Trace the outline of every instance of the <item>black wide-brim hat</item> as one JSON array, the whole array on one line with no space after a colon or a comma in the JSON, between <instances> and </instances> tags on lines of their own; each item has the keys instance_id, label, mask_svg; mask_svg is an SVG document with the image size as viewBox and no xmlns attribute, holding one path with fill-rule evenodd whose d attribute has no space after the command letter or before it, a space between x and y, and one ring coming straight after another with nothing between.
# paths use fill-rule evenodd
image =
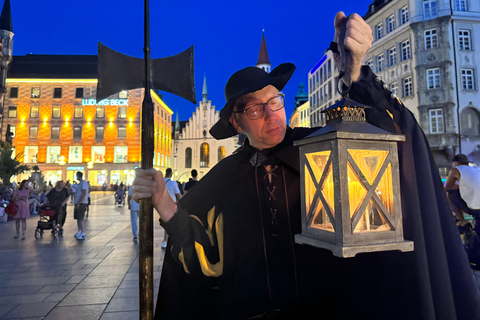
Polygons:
<instances>
[{"instance_id":1,"label":"black wide-brim hat","mask_svg":"<svg viewBox=\"0 0 480 320\"><path fill-rule=\"evenodd\" d=\"M214 126L209 131L212 136L217 139L223 139L228 138L237 134L236 130L230 122L230 119L236 99L243 95L260 90L269 85L272 85L281 91L289 80L296 68L292 63L283 63L276 67L269 73L258 67L247 67L236 72L229 79L225 87L225 95L227 102L220 113L220 118Z\"/></svg>"}]
</instances>

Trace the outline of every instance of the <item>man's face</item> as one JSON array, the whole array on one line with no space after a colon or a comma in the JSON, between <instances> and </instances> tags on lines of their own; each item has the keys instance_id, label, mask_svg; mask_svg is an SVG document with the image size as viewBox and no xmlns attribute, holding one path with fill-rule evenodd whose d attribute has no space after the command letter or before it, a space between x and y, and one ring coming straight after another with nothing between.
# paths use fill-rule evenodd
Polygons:
<instances>
[{"instance_id":1,"label":"man's face","mask_svg":"<svg viewBox=\"0 0 480 320\"><path fill-rule=\"evenodd\" d=\"M239 133L245 132L252 146L260 150L273 147L283 141L286 131L286 118L285 109L283 108L274 112L266 105L264 114L260 119L250 120L245 113L234 113L230 120L232 124ZM241 111L254 105L268 102L272 98L279 94L278 90L273 85L268 85L262 89L242 96L237 99L234 107L234 111Z\"/></svg>"}]
</instances>

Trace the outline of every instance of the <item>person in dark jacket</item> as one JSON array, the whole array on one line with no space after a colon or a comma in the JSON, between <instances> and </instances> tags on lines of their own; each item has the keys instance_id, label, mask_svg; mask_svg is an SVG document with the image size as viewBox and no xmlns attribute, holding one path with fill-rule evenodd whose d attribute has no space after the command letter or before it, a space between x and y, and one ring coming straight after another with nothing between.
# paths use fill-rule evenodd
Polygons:
<instances>
[{"instance_id":1,"label":"person in dark jacket","mask_svg":"<svg viewBox=\"0 0 480 320\"><path fill-rule=\"evenodd\" d=\"M197 178L198 174L196 169L192 169L191 172L191 177L187 183L185 185L184 191L185 193L189 191L190 191L191 188L198 182Z\"/></svg>"},{"instance_id":2,"label":"person in dark jacket","mask_svg":"<svg viewBox=\"0 0 480 320\"><path fill-rule=\"evenodd\" d=\"M407 140L399 145L400 177L405 239L414 241L415 251L406 253L391 251L362 254L346 259L334 257L330 251L294 243L294 235L301 231L299 156L293 141L303 138L317 129L289 128L286 123L282 90L296 68L291 64L281 64L269 74L256 67L247 67L233 74L227 82L225 90L227 103L220 113L220 119L209 131L216 139L223 139L244 131L247 137L244 144L237 152L221 161L176 204L167 194L161 172L137 169L133 190L133 199L150 197L170 238L165 257L157 303L155 319L433 319L458 320L480 318L480 294L453 220L427 140L412 114L405 107L366 66L361 66L362 60L372 41L371 28L356 14L347 17L339 12L335 19L335 42L349 50L350 54L335 53L337 66L347 74L343 80L349 88L350 98L372 107L367 112L367 121L389 132L405 134ZM346 33L340 33L341 24L346 22Z\"/></svg>"}]
</instances>

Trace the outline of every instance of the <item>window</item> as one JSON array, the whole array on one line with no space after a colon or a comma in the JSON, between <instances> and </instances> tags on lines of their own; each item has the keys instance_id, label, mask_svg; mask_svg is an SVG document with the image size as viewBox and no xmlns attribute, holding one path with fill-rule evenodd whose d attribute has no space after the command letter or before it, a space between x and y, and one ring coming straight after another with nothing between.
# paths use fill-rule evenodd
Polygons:
<instances>
[{"instance_id":1,"label":"window","mask_svg":"<svg viewBox=\"0 0 480 320\"><path fill-rule=\"evenodd\" d=\"M60 158L60 154L61 148L60 146L47 146L47 156L46 163L58 163Z\"/></svg>"},{"instance_id":2,"label":"window","mask_svg":"<svg viewBox=\"0 0 480 320\"><path fill-rule=\"evenodd\" d=\"M69 149L69 163L80 163L82 162L83 148L82 146L70 146Z\"/></svg>"},{"instance_id":3,"label":"window","mask_svg":"<svg viewBox=\"0 0 480 320\"><path fill-rule=\"evenodd\" d=\"M218 162L219 162L223 159L225 158L225 148L224 146L220 146L218 149Z\"/></svg>"},{"instance_id":4,"label":"window","mask_svg":"<svg viewBox=\"0 0 480 320\"><path fill-rule=\"evenodd\" d=\"M52 110L52 118L53 118L57 119L61 117L61 108L59 107L53 107Z\"/></svg>"},{"instance_id":5,"label":"window","mask_svg":"<svg viewBox=\"0 0 480 320\"><path fill-rule=\"evenodd\" d=\"M114 149L114 163L127 163L128 161L128 147L126 146L115 146Z\"/></svg>"},{"instance_id":6,"label":"window","mask_svg":"<svg viewBox=\"0 0 480 320\"><path fill-rule=\"evenodd\" d=\"M38 118L39 116L39 107L37 106L32 106L30 109L30 118Z\"/></svg>"},{"instance_id":7,"label":"window","mask_svg":"<svg viewBox=\"0 0 480 320\"><path fill-rule=\"evenodd\" d=\"M52 126L51 129L51 139L54 140L58 140L60 137L60 127L58 126Z\"/></svg>"},{"instance_id":8,"label":"window","mask_svg":"<svg viewBox=\"0 0 480 320\"><path fill-rule=\"evenodd\" d=\"M105 146L92 146L92 161L95 163L104 163L105 161Z\"/></svg>"},{"instance_id":9,"label":"window","mask_svg":"<svg viewBox=\"0 0 480 320\"><path fill-rule=\"evenodd\" d=\"M470 31L471 30L459 30L458 34L459 36L459 49L462 50L471 50Z\"/></svg>"},{"instance_id":10,"label":"window","mask_svg":"<svg viewBox=\"0 0 480 320\"><path fill-rule=\"evenodd\" d=\"M383 67L384 61L384 57L383 53L376 56L376 72L379 72L383 70L384 66Z\"/></svg>"},{"instance_id":11,"label":"window","mask_svg":"<svg viewBox=\"0 0 480 320\"><path fill-rule=\"evenodd\" d=\"M119 126L118 129L118 138L126 138L126 127L124 126Z\"/></svg>"},{"instance_id":12,"label":"window","mask_svg":"<svg viewBox=\"0 0 480 320\"><path fill-rule=\"evenodd\" d=\"M101 118L101 119L105 118L105 108L103 107L96 107L96 118Z\"/></svg>"},{"instance_id":13,"label":"window","mask_svg":"<svg viewBox=\"0 0 480 320\"><path fill-rule=\"evenodd\" d=\"M38 127L36 126L30 126L29 129L29 138L32 139L37 139L38 137Z\"/></svg>"},{"instance_id":14,"label":"window","mask_svg":"<svg viewBox=\"0 0 480 320\"><path fill-rule=\"evenodd\" d=\"M371 68L373 72L373 61L374 60L370 59L365 63L370 67L370 70Z\"/></svg>"},{"instance_id":15,"label":"window","mask_svg":"<svg viewBox=\"0 0 480 320\"><path fill-rule=\"evenodd\" d=\"M73 127L73 139L81 139L82 137L82 127L78 126L74 126L76 127Z\"/></svg>"},{"instance_id":16,"label":"window","mask_svg":"<svg viewBox=\"0 0 480 320\"><path fill-rule=\"evenodd\" d=\"M397 82L393 82L395 83L391 83L389 86L389 89L392 93L396 95L397 94L398 86Z\"/></svg>"},{"instance_id":17,"label":"window","mask_svg":"<svg viewBox=\"0 0 480 320\"><path fill-rule=\"evenodd\" d=\"M426 70L427 82L427 89L435 89L440 87L440 69L438 68L434 68L432 69L428 69Z\"/></svg>"},{"instance_id":18,"label":"window","mask_svg":"<svg viewBox=\"0 0 480 320\"><path fill-rule=\"evenodd\" d=\"M461 73L462 89L465 90L473 90L475 89L474 74L474 70L472 69L461 69Z\"/></svg>"},{"instance_id":19,"label":"window","mask_svg":"<svg viewBox=\"0 0 480 320\"><path fill-rule=\"evenodd\" d=\"M409 16L408 7L406 6L399 10L400 25L402 25L409 21Z\"/></svg>"},{"instance_id":20,"label":"window","mask_svg":"<svg viewBox=\"0 0 480 320\"><path fill-rule=\"evenodd\" d=\"M395 17L396 16L392 15L387 18L387 33L388 33L392 32L395 28Z\"/></svg>"},{"instance_id":21,"label":"window","mask_svg":"<svg viewBox=\"0 0 480 320\"><path fill-rule=\"evenodd\" d=\"M379 23L379 24L375 26L375 33L376 37L375 40L378 40L382 38L383 34L383 27L382 23Z\"/></svg>"},{"instance_id":22,"label":"window","mask_svg":"<svg viewBox=\"0 0 480 320\"><path fill-rule=\"evenodd\" d=\"M15 137L16 131L16 127L14 126L10 126L11 138L14 139Z\"/></svg>"},{"instance_id":23,"label":"window","mask_svg":"<svg viewBox=\"0 0 480 320\"><path fill-rule=\"evenodd\" d=\"M388 65L389 67L395 65L396 63L396 49L397 48L393 47L388 50Z\"/></svg>"},{"instance_id":24,"label":"window","mask_svg":"<svg viewBox=\"0 0 480 320\"><path fill-rule=\"evenodd\" d=\"M462 135L467 136L476 136L480 135L480 124L478 112L475 109L467 107L469 108L464 108L461 112L460 116L461 122L461 130Z\"/></svg>"},{"instance_id":25,"label":"window","mask_svg":"<svg viewBox=\"0 0 480 320\"><path fill-rule=\"evenodd\" d=\"M31 92L31 98L40 98L40 87L32 87Z\"/></svg>"},{"instance_id":26,"label":"window","mask_svg":"<svg viewBox=\"0 0 480 320\"><path fill-rule=\"evenodd\" d=\"M192 168L192 149L190 148L186 148L185 151L185 168Z\"/></svg>"},{"instance_id":27,"label":"window","mask_svg":"<svg viewBox=\"0 0 480 320\"><path fill-rule=\"evenodd\" d=\"M430 49L438 46L438 42L436 29L429 29L424 32L425 45L425 49Z\"/></svg>"},{"instance_id":28,"label":"window","mask_svg":"<svg viewBox=\"0 0 480 320\"><path fill-rule=\"evenodd\" d=\"M17 116L17 107L9 107L8 110L8 118L16 118Z\"/></svg>"},{"instance_id":29,"label":"window","mask_svg":"<svg viewBox=\"0 0 480 320\"><path fill-rule=\"evenodd\" d=\"M53 98L62 98L62 88L54 88L53 94Z\"/></svg>"},{"instance_id":30,"label":"window","mask_svg":"<svg viewBox=\"0 0 480 320\"><path fill-rule=\"evenodd\" d=\"M118 110L118 118L122 118L123 119L127 117L127 107L119 107Z\"/></svg>"},{"instance_id":31,"label":"window","mask_svg":"<svg viewBox=\"0 0 480 320\"><path fill-rule=\"evenodd\" d=\"M202 143L202 144L200 147L200 167L203 168L208 168L209 166L209 145L206 143Z\"/></svg>"},{"instance_id":32,"label":"window","mask_svg":"<svg viewBox=\"0 0 480 320\"><path fill-rule=\"evenodd\" d=\"M119 93L119 97L120 99L124 99L128 98L128 91L126 90L121 91Z\"/></svg>"},{"instance_id":33,"label":"window","mask_svg":"<svg viewBox=\"0 0 480 320\"><path fill-rule=\"evenodd\" d=\"M25 146L24 157L24 163L37 163L38 146Z\"/></svg>"},{"instance_id":34,"label":"window","mask_svg":"<svg viewBox=\"0 0 480 320\"><path fill-rule=\"evenodd\" d=\"M84 88L76 88L75 93L75 98L83 98L84 96Z\"/></svg>"},{"instance_id":35,"label":"window","mask_svg":"<svg viewBox=\"0 0 480 320\"><path fill-rule=\"evenodd\" d=\"M430 134L431 133L443 133L444 131L443 110L441 109L431 109L433 110L429 110Z\"/></svg>"},{"instance_id":36,"label":"window","mask_svg":"<svg viewBox=\"0 0 480 320\"><path fill-rule=\"evenodd\" d=\"M428 20L436 17L436 0L423 0L423 5L424 19Z\"/></svg>"},{"instance_id":37,"label":"window","mask_svg":"<svg viewBox=\"0 0 480 320\"><path fill-rule=\"evenodd\" d=\"M9 93L10 98L18 98L18 87L13 87L11 88L10 89L10 95Z\"/></svg>"},{"instance_id":38,"label":"window","mask_svg":"<svg viewBox=\"0 0 480 320\"><path fill-rule=\"evenodd\" d=\"M83 118L83 108L81 107L75 107L74 110L74 118Z\"/></svg>"},{"instance_id":39,"label":"window","mask_svg":"<svg viewBox=\"0 0 480 320\"><path fill-rule=\"evenodd\" d=\"M455 10L460 11L467 11L467 5L466 0L456 0L455 3Z\"/></svg>"},{"instance_id":40,"label":"window","mask_svg":"<svg viewBox=\"0 0 480 320\"><path fill-rule=\"evenodd\" d=\"M405 77L402 81L403 87L403 97L407 97L413 95L412 88L412 78L411 76L406 78Z\"/></svg>"},{"instance_id":41,"label":"window","mask_svg":"<svg viewBox=\"0 0 480 320\"><path fill-rule=\"evenodd\" d=\"M95 129L95 139L98 140L103 140L104 138L104 127L102 126L97 126Z\"/></svg>"},{"instance_id":42,"label":"window","mask_svg":"<svg viewBox=\"0 0 480 320\"><path fill-rule=\"evenodd\" d=\"M410 44L409 40L407 40L401 43L402 59L401 60L403 61L408 59L411 58L410 51Z\"/></svg>"}]
</instances>

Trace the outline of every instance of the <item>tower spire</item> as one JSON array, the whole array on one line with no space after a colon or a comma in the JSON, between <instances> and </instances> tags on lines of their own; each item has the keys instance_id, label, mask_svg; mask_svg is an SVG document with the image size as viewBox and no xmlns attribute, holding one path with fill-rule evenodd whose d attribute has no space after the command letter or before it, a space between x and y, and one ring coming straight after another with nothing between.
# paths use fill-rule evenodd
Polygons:
<instances>
[{"instance_id":1,"label":"tower spire","mask_svg":"<svg viewBox=\"0 0 480 320\"><path fill-rule=\"evenodd\" d=\"M269 73L271 68L271 64L269 60L267 48L265 38L265 31L263 28L262 32L262 36L259 54L257 63L257 67L262 69Z\"/></svg>"},{"instance_id":2,"label":"tower spire","mask_svg":"<svg viewBox=\"0 0 480 320\"><path fill-rule=\"evenodd\" d=\"M204 73L204 80L202 94L203 99L202 99L204 103L207 103L208 101L207 84L206 79L206 73Z\"/></svg>"},{"instance_id":3,"label":"tower spire","mask_svg":"<svg viewBox=\"0 0 480 320\"><path fill-rule=\"evenodd\" d=\"M13 32L12 22L11 11L10 0L5 0L2 11L0 17L0 30L4 30L8 31Z\"/></svg>"}]
</instances>

